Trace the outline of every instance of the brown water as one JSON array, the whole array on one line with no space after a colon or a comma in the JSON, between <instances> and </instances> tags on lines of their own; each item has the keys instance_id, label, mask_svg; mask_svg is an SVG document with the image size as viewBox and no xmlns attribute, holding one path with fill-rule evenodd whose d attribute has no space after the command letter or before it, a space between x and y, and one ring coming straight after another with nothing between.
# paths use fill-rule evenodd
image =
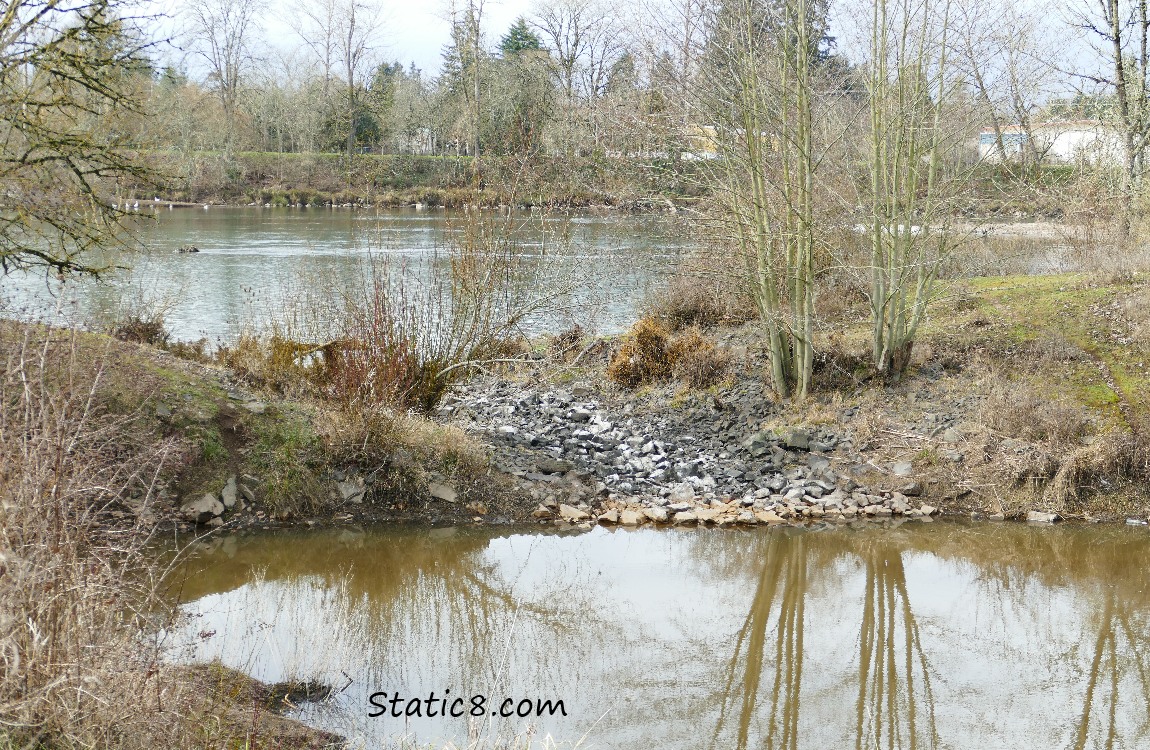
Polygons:
<instances>
[{"instance_id":1,"label":"brown water","mask_svg":"<svg viewBox=\"0 0 1150 750\"><path fill-rule=\"evenodd\" d=\"M488 528L347 530L219 538L202 548L182 589L188 621L173 637L183 658L222 660L261 679L318 678L343 689L330 703L300 711L306 722L347 735L360 747L466 744L469 737L553 737L559 746L609 748L1150 748L1150 571L1150 534L1143 528L908 523L898 527L867 526L815 530L675 531L597 529L581 534L522 532ZM484 694L490 709L506 697L563 700L567 718L491 719L470 727L467 719L368 717L372 692L422 698Z\"/></svg>"}]
</instances>

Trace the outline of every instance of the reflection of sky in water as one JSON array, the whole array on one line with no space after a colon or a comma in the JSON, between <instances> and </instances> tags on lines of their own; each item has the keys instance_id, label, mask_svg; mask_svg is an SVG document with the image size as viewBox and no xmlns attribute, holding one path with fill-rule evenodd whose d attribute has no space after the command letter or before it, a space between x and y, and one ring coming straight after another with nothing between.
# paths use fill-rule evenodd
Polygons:
<instances>
[{"instance_id":1,"label":"reflection of sky in water","mask_svg":"<svg viewBox=\"0 0 1150 750\"><path fill-rule=\"evenodd\" d=\"M861 613L868 582L887 580L892 630L884 657L892 664L896 707L916 709L917 744L903 725L902 747L987 748L1101 747L1113 701L1114 727L1125 748L1147 743L1145 689L1132 662L1148 637L1145 584L1110 586L1108 570L1079 570L996 563L1001 551L1037 540L1069 559L1110 554L1092 531L1004 527L980 535L953 524L887 530L778 533L595 530L579 536L463 530L457 532L373 531L342 541L330 532L284 539L239 539L230 551L204 554L205 570L189 579L188 623L175 639L194 642L191 658L217 658L266 680L313 676L338 685L353 682L333 705L304 710L308 720L373 746L383 739L410 734L427 743L466 739L466 720L367 719L368 695L375 690L425 696L429 693L564 699L569 718L532 720L539 730L571 743L588 733L587 747L737 748L738 712L755 685L744 673L747 651L733 664L740 629L752 621L767 579L782 583L768 604L762 676L744 719L751 747L767 747L774 698L797 711L798 748L855 747L858 711ZM787 567L804 561L801 680L797 696L773 692L774 675L783 667L775 653L785 579L759 575L772 548ZM929 692L916 665L908 687L904 613L918 630L909 647L924 660ZM1111 532L1123 554L1145 555L1150 539ZM1096 657L1099 635L1115 634L1112 663ZM1086 707L1092 666L1096 684L1085 735L1076 734ZM882 720L873 701L862 705L868 727ZM928 738L931 711L937 728L937 745ZM975 549L964 549L963 534L979 539ZM514 722L487 731L508 734ZM894 582L889 560L901 560ZM886 735L862 747L888 745ZM716 736L723 705L728 713Z\"/></svg>"},{"instance_id":2,"label":"reflection of sky in water","mask_svg":"<svg viewBox=\"0 0 1150 750\"><path fill-rule=\"evenodd\" d=\"M323 209L231 209L159 211L156 223L145 223L140 236L147 249L117 262L132 266L132 273L118 273L112 285L73 280L63 291L58 284L46 285L43 276L4 279L0 300L18 311L53 312L61 305L64 319L80 323L116 306L118 297L125 294L171 305L166 317L176 339L228 339L240 330L278 312L305 288L358 284L371 270L370 254L388 256L395 264L424 265L460 231L450 225L461 220L442 211L391 210L373 213ZM621 215L542 219L525 214L516 220L522 251L533 255L545 250L552 254L547 264L576 273L581 284L574 298L580 309L589 310L600 330L613 331L627 325L651 282L669 272L688 243L681 230L673 233L656 218ZM570 325L566 315L552 315L530 323L530 332ZM176 248L195 244L200 253L178 254Z\"/></svg>"}]
</instances>

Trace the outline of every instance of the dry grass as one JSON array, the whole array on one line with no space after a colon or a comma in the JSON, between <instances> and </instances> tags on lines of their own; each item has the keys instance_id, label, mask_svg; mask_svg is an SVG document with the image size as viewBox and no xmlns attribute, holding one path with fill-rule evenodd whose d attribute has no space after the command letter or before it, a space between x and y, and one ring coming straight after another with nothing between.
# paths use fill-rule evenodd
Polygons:
<instances>
[{"instance_id":1,"label":"dry grass","mask_svg":"<svg viewBox=\"0 0 1150 750\"><path fill-rule=\"evenodd\" d=\"M320 746L326 738L235 694L196 670L164 664L162 634L177 614L162 594L167 567L159 565L150 539L159 510L162 478L186 459L186 443L154 431L147 402L123 391L151 389L156 373L146 372L127 346L107 338L41 327L0 324L0 517L0 747L33 749L114 748L121 750L169 748Z\"/></svg>"},{"instance_id":2,"label":"dry grass","mask_svg":"<svg viewBox=\"0 0 1150 750\"><path fill-rule=\"evenodd\" d=\"M1014 383L1008 388L999 386L990 391L983 402L979 420L988 427L1009 436L1035 442L1041 442L1064 448L1080 445L1082 439L1091 431L1091 422L1085 409L1080 406L1044 397L1020 384Z\"/></svg>"},{"instance_id":3,"label":"dry grass","mask_svg":"<svg viewBox=\"0 0 1150 750\"><path fill-rule=\"evenodd\" d=\"M1113 430L1096 436L1091 444L1077 449L1064 459L1049 487L1050 498L1061 508L1077 508L1084 492L1089 489L1112 489L1116 483L1126 480L1145 482L1150 476L1150 445L1144 436L1132 431Z\"/></svg>"},{"instance_id":4,"label":"dry grass","mask_svg":"<svg viewBox=\"0 0 1150 750\"><path fill-rule=\"evenodd\" d=\"M158 675L159 650L140 634L154 628L156 580L142 554L147 531L142 524L105 534L102 524L110 513L126 506L144 510L156 500L156 478L174 445L136 440L132 417L113 417L98 407L99 378L74 377L76 368L61 371L58 364L76 351L75 334L32 335L29 327L21 340L7 339L0 377L0 609L0 714L9 743L17 747L97 747L148 748L171 746L179 724L156 708L163 686Z\"/></svg>"},{"instance_id":5,"label":"dry grass","mask_svg":"<svg viewBox=\"0 0 1150 750\"><path fill-rule=\"evenodd\" d=\"M461 430L380 406L370 409L323 409L317 416L317 431L323 440L332 463L338 465L352 465L369 468L395 464L398 456L410 459L407 463L413 471L417 465L436 466L448 472L478 473L487 468L487 455L483 448Z\"/></svg>"},{"instance_id":6,"label":"dry grass","mask_svg":"<svg viewBox=\"0 0 1150 750\"><path fill-rule=\"evenodd\" d=\"M722 324L735 324L753 320L756 316L754 303L739 281L731 277L729 270L722 267L728 261L700 256L686 262L681 270L651 296L645 305L644 316L657 320L672 333L694 326L707 328Z\"/></svg>"},{"instance_id":7,"label":"dry grass","mask_svg":"<svg viewBox=\"0 0 1150 750\"><path fill-rule=\"evenodd\" d=\"M724 378L731 366L731 357L729 353L716 347L713 342L704 335L698 326L692 326L674 337L667 346L667 355L673 364L673 375L693 388L702 389L716 384Z\"/></svg>"}]
</instances>

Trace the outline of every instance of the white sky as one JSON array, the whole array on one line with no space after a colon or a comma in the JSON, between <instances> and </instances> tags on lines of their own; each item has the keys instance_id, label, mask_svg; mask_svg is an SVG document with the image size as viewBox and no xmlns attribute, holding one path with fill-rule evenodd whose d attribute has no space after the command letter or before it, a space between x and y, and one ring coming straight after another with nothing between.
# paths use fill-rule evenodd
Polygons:
<instances>
[{"instance_id":1,"label":"white sky","mask_svg":"<svg viewBox=\"0 0 1150 750\"><path fill-rule=\"evenodd\" d=\"M382 61L400 61L405 67L413 62L427 74L438 75L443 48L448 44L450 35L450 0L377 0L382 6L384 22L376 55ZM494 46L518 16L529 14L534 0L488 0L484 3L482 26L488 45ZM299 46L299 38L292 29L290 18L292 4L283 0L270 0L262 19L262 37L268 44L285 50ZM182 4L173 0L155 0L155 8L169 17L159 24L162 36L177 36L182 29L179 14ZM183 63L193 74L197 67L196 61L188 59ZM182 53L172 49L170 57L179 60Z\"/></svg>"},{"instance_id":2,"label":"white sky","mask_svg":"<svg viewBox=\"0 0 1150 750\"><path fill-rule=\"evenodd\" d=\"M381 62L398 61L406 67L413 62L429 77L439 75L442 51L449 41L451 0L368 0L382 6L383 23L375 58ZM265 0L267 8L261 20L264 54L270 59L284 57L280 53L302 46L292 27L290 16L295 0ZM1081 32L1076 33L1066 22L1065 14L1047 13L1039 22L1051 44L1060 49L1072 69L1092 66ZM492 48L518 16L528 16L538 0L485 0L483 7L482 27L488 47ZM840 51L851 57L851 15L858 7L856 0L838 0L832 3L831 32L840 40ZM187 0L136 0L143 5L166 15L167 19L158 24L161 36L178 37L181 24L178 18ZM196 78L200 72L200 63L173 47L164 62L179 61ZM615 7L627 8L633 0L606 0ZM1020 8L1044 0L1016 0Z\"/></svg>"}]
</instances>

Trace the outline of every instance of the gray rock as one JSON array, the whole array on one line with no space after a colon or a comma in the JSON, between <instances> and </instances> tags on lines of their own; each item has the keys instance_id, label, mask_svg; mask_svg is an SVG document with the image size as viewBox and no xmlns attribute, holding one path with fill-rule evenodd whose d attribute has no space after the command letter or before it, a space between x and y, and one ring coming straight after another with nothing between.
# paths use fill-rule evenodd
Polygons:
<instances>
[{"instance_id":1,"label":"gray rock","mask_svg":"<svg viewBox=\"0 0 1150 750\"><path fill-rule=\"evenodd\" d=\"M688 483L684 482L676 485L672 488L669 497L670 503L675 504L688 503L694 500L695 494L694 488Z\"/></svg>"},{"instance_id":2,"label":"gray rock","mask_svg":"<svg viewBox=\"0 0 1150 750\"><path fill-rule=\"evenodd\" d=\"M220 494L220 499L225 509L231 509L235 506L237 499L237 480L235 476L231 476L227 481L223 489Z\"/></svg>"},{"instance_id":3,"label":"gray rock","mask_svg":"<svg viewBox=\"0 0 1150 750\"><path fill-rule=\"evenodd\" d=\"M173 410L165 404L160 403L155 408L155 416L158 418L165 419L170 418L173 414Z\"/></svg>"},{"instance_id":4,"label":"gray rock","mask_svg":"<svg viewBox=\"0 0 1150 750\"><path fill-rule=\"evenodd\" d=\"M958 430L952 427L953 428L948 428L942 432L941 437L942 441L951 444L955 444L961 442L963 438L962 433Z\"/></svg>"},{"instance_id":5,"label":"gray rock","mask_svg":"<svg viewBox=\"0 0 1150 750\"><path fill-rule=\"evenodd\" d=\"M267 409L266 403L259 401L251 401L243 404L244 407L250 412L257 415L261 415L265 413Z\"/></svg>"},{"instance_id":6,"label":"gray rock","mask_svg":"<svg viewBox=\"0 0 1150 750\"><path fill-rule=\"evenodd\" d=\"M913 470L913 464L909 461L900 461L894 463L891 468L893 473L898 476L909 476Z\"/></svg>"},{"instance_id":7,"label":"gray rock","mask_svg":"<svg viewBox=\"0 0 1150 750\"><path fill-rule=\"evenodd\" d=\"M536 467L538 471L544 474L561 474L571 470L574 468L573 464L567 461L547 457L536 460Z\"/></svg>"},{"instance_id":8,"label":"gray rock","mask_svg":"<svg viewBox=\"0 0 1150 750\"><path fill-rule=\"evenodd\" d=\"M617 510L611 509L602 514L598 518L598 522L606 524L617 524L619 521L620 515Z\"/></svg>"},{"instance_id":9,"label":"gray rock","mask_svg":"<svg viewBox=\"0 0 1150 750\"><path fill-rule=\"evenodd\" d=\"M810 446L811 436L810 431L803 428L790 428L785 431L782 441L785 446L792 449L801 450L808 450Z\"/></svg>"},{"instance_id":10,"label":"gray rock","mask_svg":"<svg viewBox=\"0 0 1150 750\"><path fill-rule=\"evenodd\" d=\"M344 502L353 503L361 503L365 492L365 484L362 477L356 476L337 483L337 488L341 498ZM437 495L432 492L433 497ZM448 502L454 502L453 499Z\"/></svg>"},{"instance_id":11,"label":"gray rock","mask_svg":"<svg viewBox=\"0 0 1150 750\"><path fill-rule=\"evenodd\" d=\"M694 512L688 511L675 512L672 520L674 523L679 524L695 523L698 519L697 515Z\"/></svg>"},{"instance_id":12,"label":"gray rock","mask_svg":"<svg viewBox=\"0 0 1150 750\"><path fill-rule=\"evenodd\" d=\"M198 499L185 502L180 509L180 514L184 519L197 524L205 523L214 518L222 515L225 509L223 503L213 494L206 494Z\"/></svg>"},{"instance_id":13,"label":"gray rock","mask_svg":"<svg viewBox=\"0 0 1150 750\"><path fill-rule=\"evenodd\" d=\"M457 502L458 496L456 490L449 485L443 482L430 482L428 490L431 497L447 502L452 503Z\"/></svg>"},{"instance_id":14,"label":"gray rock","mask_svg":"<svg viewBox=\"0 0 1150 750\"><path fill-rule=\"evenodd\" d=\"M923 492L923 488L920 482L914 482L899 489L898 492L907 497L920 497Z\"/></svg>"},{"instance_id":15,"label":"gray rock","mask_svg":"<svg viewBox=\"0 0 1150 750\"><path fill-rule=\"evenodd\" d=\"M1032 510L1028 512L1026 518L1027 522L1036 523L1052 524L1062 519L1057 513L1044 512Z\"/></svg>"}]
</instances>

